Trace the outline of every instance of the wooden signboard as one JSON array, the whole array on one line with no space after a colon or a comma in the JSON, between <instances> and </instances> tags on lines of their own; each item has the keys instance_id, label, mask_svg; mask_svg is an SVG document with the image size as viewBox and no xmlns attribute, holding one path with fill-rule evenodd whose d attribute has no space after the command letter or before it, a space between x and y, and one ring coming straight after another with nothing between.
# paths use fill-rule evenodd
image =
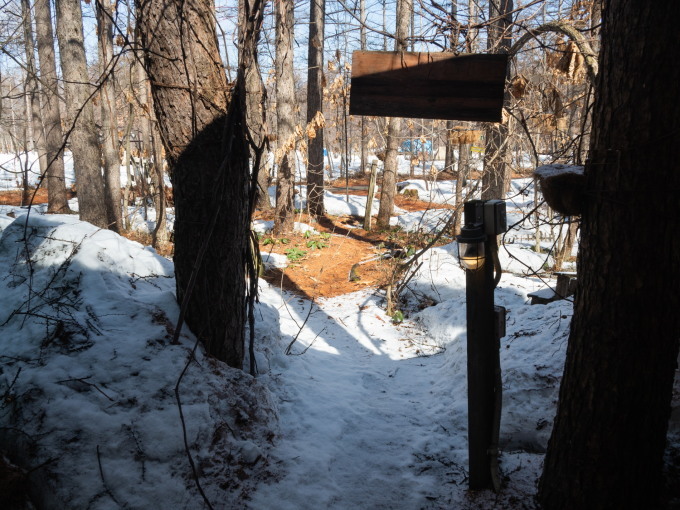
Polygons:
<instances>
[{"instance_id":1,"label":"wooden signboard","mask_svg":"<svg viewBox=\"0 0 680 510\"><path fill-rule=\"evenodd\" d=\"M464 54L456 56L448 53L426 53L355 51L353 55L350 100L350 115L361 115L476 121L500 122L502 109L508 56L495 54Z\"/></svg>"}]
</instances>

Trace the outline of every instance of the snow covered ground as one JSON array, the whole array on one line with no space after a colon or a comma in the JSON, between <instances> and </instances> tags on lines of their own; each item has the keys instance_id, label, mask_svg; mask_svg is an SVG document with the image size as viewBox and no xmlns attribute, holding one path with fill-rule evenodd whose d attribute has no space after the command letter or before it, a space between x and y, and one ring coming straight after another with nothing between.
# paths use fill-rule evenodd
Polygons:
<instances>
[{"instance_id":1,"label":"snow covered ground","mask_svg":"<svg viewBox=\"0 0 680 510\"><path fill-rule=\"evenodd\" d=\"M146 508L207 509L203 495L215 509L347 509L530 508L555 410L572 309L569 300L531 307L526 294L544 286L536 277L524 276L520 261L535 267L545 263L519 239L500 251L505 273L496 292L496 302L508 308L507 335L502 339L503 403L500 464L503 486L500 494L468 492L465 276L456 261L456 243L430 250L406 293L411 307L404 321L396 325L384 311L384 296L376 289L311 302L260 281L260 300L256 312L256 378L207 358L186 327L173 345L179 310L174 297L173 264L148 248L73 218L0 206L0 447L32 472L32 481L43 508ZM516 212L530 210L534 192L521 193L524 183L512 183ZM675 408L675 429L680 420Z\"/></svg>"}]
</instances>

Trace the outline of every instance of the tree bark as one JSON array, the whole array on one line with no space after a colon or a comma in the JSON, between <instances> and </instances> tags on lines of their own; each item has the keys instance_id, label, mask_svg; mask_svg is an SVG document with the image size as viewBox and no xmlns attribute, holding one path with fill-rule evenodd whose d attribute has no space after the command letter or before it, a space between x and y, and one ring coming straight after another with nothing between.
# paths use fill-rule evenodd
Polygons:
<instances>
[{"instance_id":1,"label":"tree bark","mask_svg":"<svg viewBox=\"0 0 680 510\"><path fill-rule=\"evenodd\" d=\"M275 164L278 166L274 234L279 235L293 231L294 195L294 175L296 151L295 128L295 97L293 39L294 17L294 6L293 1L280 0L275 2L276 16L276 55L275 59L276 81L277 145Z\"/></svg>"},{"instance_id":2,"label":"tree bark","mask_svg":"<svg viewBox=\"0 0 680 510\"><path fill-rule=\"evenodd\" d=\"M462 225L463 202L467 196L464 196L463 191L467 185L468 178L470 173L470 144L459 143L458 146L458 153L459 155L457 163L455 199L456 206L455 215L454 226L452 234L459 235Z\"/></svg>"},{"instance_id":3,"label":"tree bark","mask_svg":"<svg viewBox=\"0 0 680 510\"><path fill-rule=\"evenodd\" d=\"M141 37L159 127L171 173L175 205L175 252L174 256L177 292L187 324L203 343L210 354L234 367L241 368L243 363L246 284L245 277L249 238L249 150L246 138L245 103L242 68L239 69L239 82L233 93L227 81L219 55L212 3L208 0L138 0L136 4Z\"/></svg>"},{"instance_id":4,"label":"tree bark","mask_svg":"<svg viewBox=\"0 0 680 510\"><path fill-rule=\"evenodd\" d=\"M35 63L35 45L33 36L32 17L29 0L21 0L24 34L24 46L26 58L26 88L28 103L28 113L30 117L30 123L32 135L33 148L38 154L41 179L46 175L48 164L45 148L45 140L40 111L40 100L36 66Z\"/></svg>"},{"instance_id":5,"label":"tree bark","mask_svg":"<svg viewBox=\"0 0 680 510\"><path fill-rule=\"evenodd\" d=\"M310 123L318 113L323 111L322 105L323 95L323 65L325 0L311 0L310 7L310 16L308 58L307 122ZM309 213L316 217L324 215L324 157L323 153L324 143L324 131L322 126L315 130L315 137L308 137L307 193L307 201Z\"/></svg>"},{"instance_id":6,"label":"tree bark","mask_svg":"<svg viewBox=\"0 0 680 510\"><path fill-rule=\"evenodd\" d=\"M49 0L35 0L36 35L40 68L40 79L42 95L42 107L46 149L47 169L48 213L71 213L68 203L65 182L65 176L63 154L63 136L59 106L59 101L56 66L50 4Z\"/></svg>"},{"instance_id":7,"label":"tree bark","mask_svg":"<svg viewBox=\"0 0 680 510\"><path fill-rule=\"evenodd\" d=\"M104 169L105 195L107 216L110 229L119 233L123 227L122 218L120 170L120 160L118 150L118 132L116 118L116 105L114 71L108 66L113 66L113 31L112 27L113 7L109 0L101 0L96 7L97 12L100 70L103 82L100 87L102 127L102 134L103 142L102 146Z\"/></svg>"},{"instance_id":8,"label":"tree bark","mask_svg":"<svg viewBox=\"0 0 680 510\"><path fill-rule=\"evenodd\" d=\"M170 235L167 229L167 203L165 185L165 177L164 166L158 146L156 133L154 136L154 141L150 142L152 146L145 155L150 162L149 164L153 183L155 190L153 197L156 214L156 220L152 236L152 246L157 249L162 247L170 241ZM145 119L147 124L151 123Z\"/></svg>"},{"instance_id":9,"label":"tree bark","mask_svg":"<svg viewBox=\"0 0 680 510\"><path fill-rule=\"evenodd\" d=\"M257 185L255 193L256 207L262 210L271 210L272 208L268 192L270 177L266 155L267 141L266 104L267 96L256 53L248 58L250 65L245 70L245 78L247 109L247 118L248 128L255 145L262 150L251 149L251 166L259 162L257 169L253 167L253 171L257 170ZM244 31L243 17L244 13L244 0L239 0L239 30ZM240 60L243 55L244 48L239 48Z\"/></svg>"},{"instance_id":10,"label":"tree bark","mask_svg":"<svg viewBox=\"0 0 680 510\"><path fill-rule=\"evenodd\" d=\"M365 116L361 116L360 125L360 173L362 177L366 175L367 169L368 147L368 124ZM366 50L367 46L367 27L367 17L365 0L360 0L360 46L362 50ZM367 222L370 224L370 217Z\"/></svg>"},{"instance_id":11,"label":"tree bark","mask_svg":"<svg viewBox=\"0 0 680 510\"><path fill-rule=\"evenodd\" d=\"M482 199L504 199L509 183L509 169L506 163L506 155L508 135L508 123L503 121L499 123L489 123L486 132L486 147L484 161L484 169L482 183ZM512 45L512 20L513 0L489 0L489 17L491 21L488 27L488 52L507 53ZM509 94L506 86L504 105L509 103Z\"/></svg>"},{"instance_id":12,"label":"tree bark","mask_svg":"<svg viewBox=\"0 0 680 510\"><path fill-rule=\"evenodd\" d=\"M379 207L376 223L378 227L384 229L389 227L389 223L394 207L394 201L396 193L396 186L398 167L398 154L399 138L401 131L401 118L392 117L388 119L386 143L386 151ZM413 9L413 0L398 0L397 7L397 27L395 43L395 51L406 51L407 47L406 41L409 31L410 13Z\"/></svg>"},{"instance_id":13,"label":"tree bark","mask_svg":"<svg viewBox=\"0 0 680 510\"><path fill-rule=\"evenodd\" d=\"M80 219L91 223L101 228L108 228L108 220L104 189L104 182L101 170L101 161L94 116L94 111L91 99L93 91L88 74L84 44L82 15L80 0L56 0L57 36L59 45L62 73L65 83L66 101L71 133L69 139L74 163Z\"/></svg>"},{"instance_id":14,"label":"tree bark","mask_svg":"<svg viewBox=\"0 0 680 510\"><path fill-rule=\"evenodd\" d=\"M680 223L678 219L676 190L680 189L676 147L680 146L680 106L675 85L680 82L680 66L674 65L675 47L668 42L677 39L676 2L668 0L654 3L611 0L605 3L599 73L597 81L590 159L585 170L587 197L582 217L581 246L578 263L579 282L556 418L539 487L539 499L546 510L573 509L628 509L655 508L659 503L661 475L680 332Z\"/></svg>"}]
</instances>

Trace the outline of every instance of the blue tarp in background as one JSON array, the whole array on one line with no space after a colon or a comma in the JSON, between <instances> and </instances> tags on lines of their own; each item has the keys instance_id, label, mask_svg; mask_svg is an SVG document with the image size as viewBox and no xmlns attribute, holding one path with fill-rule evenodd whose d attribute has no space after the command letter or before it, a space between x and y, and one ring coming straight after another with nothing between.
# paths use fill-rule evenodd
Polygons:
<instances>
[{"instance_id":1,"label":"blue tarp in background","mask_svg":"<svg viewBox=\"0 0 680 510\"><path fill-rule=\"evenodd\" d=\"M415 154L425 152L431 156L433 152L433 147L431 139L424 142L420 139L413 139L411 140L406 140L401 144L400 148L400 152L407 153Z\"/></svg>"}]
</instances>

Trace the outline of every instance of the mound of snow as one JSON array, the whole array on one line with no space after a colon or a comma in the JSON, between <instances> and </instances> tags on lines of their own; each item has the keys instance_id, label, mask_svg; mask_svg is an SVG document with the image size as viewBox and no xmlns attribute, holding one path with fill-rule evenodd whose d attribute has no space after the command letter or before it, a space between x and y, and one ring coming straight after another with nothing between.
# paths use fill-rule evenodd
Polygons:
<instances>
[{"instance_id":1,"label":"mound of snow","mask_svg":"<svg viewBox=\"0 0 680 510\"><path fill-rule=\"evenodd\" d=\"M175 388L184 369L188 369L178 387L188 447L208 497L229 507L242 505L242 500L256 481L269 476L267 454L277 427L277 409L268 389L259 380L207 357L199 346L192 355L196 341L186 328L174 346L172 340L178 315L172 264L150 249L70 216L41 216L35 213L13 219L0 217L0 324L4 325L0 341L0 392L8 396L0 404L0 447L29 469L39 466L34 475L39 508L198 508L202 505L185 448ZM275 335L272 331L259 329L255 335ZM265 304L256 313L272 315Z\"/></svg>"}]
</instances>

